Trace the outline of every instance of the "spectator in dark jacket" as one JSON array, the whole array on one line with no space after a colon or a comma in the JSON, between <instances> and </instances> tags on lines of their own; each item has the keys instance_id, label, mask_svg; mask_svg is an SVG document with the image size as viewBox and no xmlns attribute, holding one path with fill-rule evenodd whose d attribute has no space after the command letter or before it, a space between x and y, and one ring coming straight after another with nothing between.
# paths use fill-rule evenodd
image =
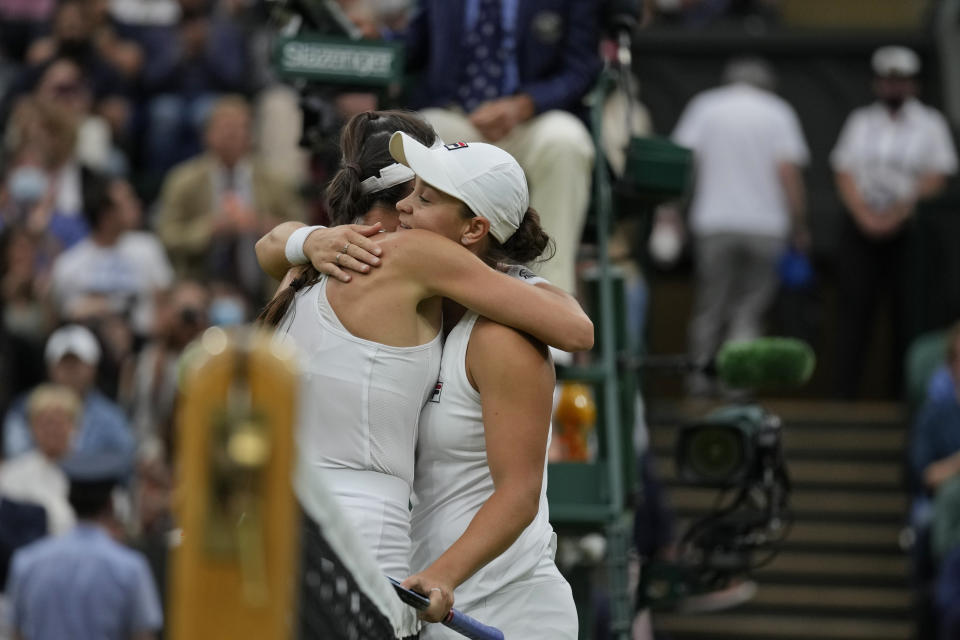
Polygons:
<instances>
[{"instance_id":1,"label":"spectator in dark jacket","mask_svg":"<svg viewBox=\"0 0 960 640\"><path fill-rule=\"evenodd\" d=\"M180 0L181 15L180 24L142 28L140 38L146 53L143 82L149 96L147 149L149 168L161 173L199 152L204 124L218 95L226 93L245 93L249 65L244 35L239 25L226 16L213 15L207 0Z\"/></svg>"}]
</instances>

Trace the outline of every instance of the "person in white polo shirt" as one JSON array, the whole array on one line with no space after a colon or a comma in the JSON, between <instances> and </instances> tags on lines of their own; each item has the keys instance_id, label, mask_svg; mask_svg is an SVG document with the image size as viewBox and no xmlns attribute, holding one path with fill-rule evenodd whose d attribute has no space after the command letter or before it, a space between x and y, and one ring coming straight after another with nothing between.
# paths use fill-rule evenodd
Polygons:
<instances>
[{"instance_id":1,"label":"person in white polo shirt","mask_svg":"<svg viewBox=\"0 0 960 640\"><path fill-rule=\"evenodd\" d=\"M897 298L901 278L905 270L906 229L919 201L935 196L944 188L947 177L957 170L957 158L947 123L939 112L916 99L916 77L921 67L918 55L906 47L888 46L877 49L872 58L876 102L853 111L844 125L830 159L840 197L849 215L845 217L840 243L840 267L838 271L838 287L840 300L835 389L839 396L850 399L858 394L865 359L878 301L884 294L893 293ZM891 391L899 390L899 366L905 346L902 317L906 306L898 300L894 303Z\"/></svg>"},{"instance_id":2,"label":"person in white polo shirt","mask_svg":"<svg viewBox=\"0 0 960 640\"><path fill-rule=\"evenodd\" d=\"M697 363L708 363L723 340L752 338L762 334L762 319L777 290L776 263L791 239L798 249L805 251L810 243L804 216L805 195L802 169L810 156L794 109L772 91L775 80L772 70L763 60L743 58L730 61L724 73L726 85L695 95L684 111L672 136L678 144L693 148L696 166L696 178L689 216L696 266L696 300L689 330L689 353ZM688 392L701 395L712 391L711 382L699 373L688 379Z\"/></svg>"}]
</instances>

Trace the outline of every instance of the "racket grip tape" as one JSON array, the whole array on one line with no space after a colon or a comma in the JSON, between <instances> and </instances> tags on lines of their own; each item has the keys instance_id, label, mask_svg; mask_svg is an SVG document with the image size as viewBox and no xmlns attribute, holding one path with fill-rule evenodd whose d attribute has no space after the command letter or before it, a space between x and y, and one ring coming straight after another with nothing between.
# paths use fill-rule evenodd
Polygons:
<instances>
[{"instance_id":1,"label":"racket grip tape","mask_svg":"<svg viewBox=\"0 0 960 640\"><path fill-rule=\"evenodd\" d=\"M453 609L451 609L443 624L464 636L473 640L504 640L504 635L499 629L486 625L467 615Z\"/></svg>"}]
</instances>

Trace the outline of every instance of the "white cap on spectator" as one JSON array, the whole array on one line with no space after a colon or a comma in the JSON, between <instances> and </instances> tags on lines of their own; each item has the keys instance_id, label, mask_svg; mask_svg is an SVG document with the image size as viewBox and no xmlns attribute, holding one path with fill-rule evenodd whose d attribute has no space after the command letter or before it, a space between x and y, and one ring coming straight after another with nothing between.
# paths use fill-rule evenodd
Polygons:
<instances>
[{"instance_id":1,"label":"white cap on spectator","mask_svg":"<svg viewBox=\"0 0 960 640\"><path fill-rule=\"evenodd\" d=\"M75 324L62 327L54 332L47 341L45 352L45 358L48 366L58 362L66 355L73 354L86 364L94 366L98 364L101 354L100 347L94 334L84 326Z\"/></svg>"},{"instance_id":2,"label":"white cap on spectator","mask_svg":"<svg viewBox=\"0 0 960 640\"><path fill-rule=\"evenodd\" d=\"M490 221L490 234L501 243L506 242L519 227L529 206L529 193L525 174L513 156L498 147L489 144L457 142L429 148L402 132L395 132L390 141L390 154L399 162L411 168L420 178L431 186L462 201L477 215Z\"/></svg>"},{"instance_id":3,"label":"white cap on spectator","mask_svg":"<svg viewBox=\"0 0 960 640\"><path fill-rule=\"evenodd\" d=\"M876 50L872 58L872 68L875 74L882 77L895 76L912 77L920 71L921 65L919 56L911 49L901 46L885 46Z\"/></svg>"}]
</instances>

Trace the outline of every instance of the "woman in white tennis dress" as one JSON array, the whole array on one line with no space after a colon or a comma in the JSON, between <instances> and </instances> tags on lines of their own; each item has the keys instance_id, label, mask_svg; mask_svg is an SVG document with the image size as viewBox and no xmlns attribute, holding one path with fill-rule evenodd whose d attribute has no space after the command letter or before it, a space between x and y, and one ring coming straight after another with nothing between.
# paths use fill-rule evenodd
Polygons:
<instances>
[{"instance_id":1,"label":"woman in white tennis dress","mask_svg":"<svg viewBox=\"0 0 960 640\"><path fill-rule=\"evenodd\" d=\"M413 480L414 454L420 410L433 394L439 374L443 296L455 299L503 322L512 324L564 349L586 348L592 340L592 325L572 299L553 290L533 289L495 270L454 242L428 231L380 234L372 239L382 251L383 265L347 284L309 268L291 272L262 317L294 342L301 354L302 381L298 423L298 464L294 488L304 504L312 488L323 482L336 497L384 572L401 579L410 573L409 502ZM411 190L412 172L397 171L387 149L391 133L402 128L427 145L433 143L434 132L415 115L396 112L370 112L353 118L342 135L344 165L328 188L329 205L337 221L361 220L396 226L396 202ZM257 252L263 266L289 263L276 259L277 246L281 252L295 225L279 228L262 240Z\"/></svg>"},{"instance_id":2,"label":"woman in white tennis dress","mask_svg":"<svg viewBox=\"0 0 960 640\"><path fill-rule=\"evenodd\" d=\"M555 566L556 537L549 522L545 474L555 376L545 345L526 334L449 303L445 308L445 324L460 318L446 337L438 387L421 414L414 479L414 505L412 514L413 570L419 572L405 580L404 585L432 597L426 619L441 620L455 601L459 610L503 631L506 639L574 640L577 636L577 614L570 587ZM416 191L398 204L401 227L430 229L456 240L490 263L526 263L539 256L547 243L535 213L528 209L527 183L522 171L510 155L493 146L472 143L431 150L401 132L391 140L392 155L418 173ZM423 639L460 637L445 627L430 624L420 633Z\"/></svg>"}]
</instances>

